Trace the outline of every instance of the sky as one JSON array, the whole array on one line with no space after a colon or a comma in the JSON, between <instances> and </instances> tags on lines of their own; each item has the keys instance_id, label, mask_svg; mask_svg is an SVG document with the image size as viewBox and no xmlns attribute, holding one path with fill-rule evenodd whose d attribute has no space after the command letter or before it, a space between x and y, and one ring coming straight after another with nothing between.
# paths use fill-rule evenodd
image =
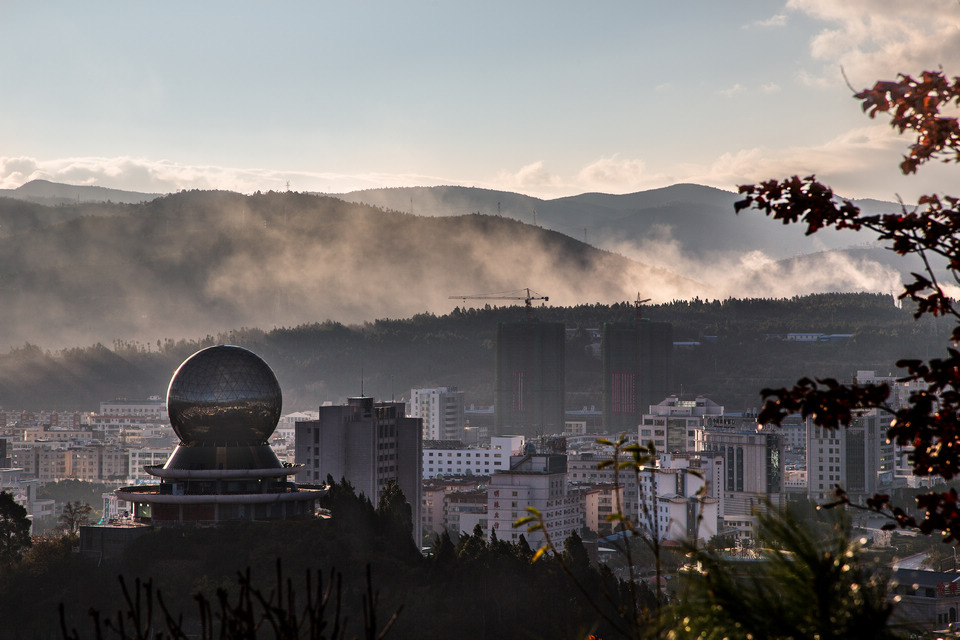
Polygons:
<instances>
[{"instance_id":1,"label":"sky","mask_svg":"<svg viewBox=\"0 0 960 640\"><path fill-rule=\"evenodd\" d=\"M900 177L897 166L909 140L862 113L843 76L858 90L884 79L941 67L949 76L960 75L960 3L955 0L772 0L484 1L377 0L249 2L32 2L9 0L0 4L0 188L14 188L34 178L155 193L197 189L318 191L335 193L367 188L452 184L513 191L548 199L587 192L630 193L686 181L733 190L736 185L774 177L815 174L844 196L913 201L920 193L939 192L955 182L955 167L939 164L924 167L916 177Z\"/></svg>"}]
</instances>

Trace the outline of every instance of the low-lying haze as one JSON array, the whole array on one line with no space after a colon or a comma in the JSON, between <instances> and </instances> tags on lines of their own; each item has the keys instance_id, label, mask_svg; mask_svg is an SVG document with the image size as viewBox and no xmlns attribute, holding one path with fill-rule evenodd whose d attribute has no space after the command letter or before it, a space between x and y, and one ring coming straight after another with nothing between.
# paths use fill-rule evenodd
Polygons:
<instances>
[{"instance_id":1,"label":"low-lying haze","mask_svg":"<svg viewBox=\"0 0 960 640\"><path fill-rule=\"evenodd\" d=\"M782 226L755 214L733 214L735 194L692 185L677 185L671 188L620 196L590 194L550 201L509 193L457 188L384 191L343 196L374 201L375 207L325 196L288 192L248 195L226 192L184 192L137 204L82 203L47 206L20 200L0 199L0 316L6 350L27 342L53 348L123 340L150 344L159 339L202 336L241 327L273 328L330 320L353 324L426 312L443 314L465 303L456 297L530 288L559 306L630 301L639 294L655 303L687 298L784 297L822 291L897 291L900 273L881 259L885 252L838 248L861 236L825 233L812 244L799 228ZM467 306L523 304L521 300L467 300ZM552 230L548 227L581 228L588 241ZM754 244L765 225L773 231L764 250ZM396 211L387 200L403 203L424 215ZM24 191L36 199L49 192L34 185ZM537 209L537 226L510 218L532 216Z\"/></svg>"}]
</instances>

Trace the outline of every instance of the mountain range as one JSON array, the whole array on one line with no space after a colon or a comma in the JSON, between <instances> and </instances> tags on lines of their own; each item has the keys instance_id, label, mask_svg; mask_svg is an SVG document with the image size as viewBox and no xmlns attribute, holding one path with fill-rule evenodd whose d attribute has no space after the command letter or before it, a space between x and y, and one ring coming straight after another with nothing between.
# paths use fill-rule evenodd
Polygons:
<instances>
[{"instance_id":1,"label":"mountain range","mask_svg":"<svg viewBox=\"0 0 960 640\"><path fill-rule=\"evenodd\" d=\"M465 302L455 298L511 290L489 304L513 304L527 286L554 305L619 302L639 295L657 302L688 298L779 297L822 291L890 291L899 288L900 271L884 263L889 254L864 241L862 234L827 231L808 239L800 227L774 224L755 212L733 213L734 193L695 185L681 185L626 195L590 194L544 201L519 194L460 187L386 189L335 195L277 192L249 195L218 191L192 191L160 196L36 181L0 194L0 350L28 342L54 348L115 340L145 340L203 335L244 326L268 328L327 320L354 323L426 312L444 313ZM865 206L889 210L894 204L869 202Z\"/></svg>"}]
</instances>

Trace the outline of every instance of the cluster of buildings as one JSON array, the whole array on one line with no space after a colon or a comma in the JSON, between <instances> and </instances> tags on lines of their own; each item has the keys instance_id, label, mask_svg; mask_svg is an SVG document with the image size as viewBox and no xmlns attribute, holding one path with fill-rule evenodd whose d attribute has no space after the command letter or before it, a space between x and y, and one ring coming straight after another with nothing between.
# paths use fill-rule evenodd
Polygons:
<instances>
[{"instance_id":1,"label":"cluster of buildings","mask_svg":"<svg viewBox=\"0 0 960 640\"><path fill-rule=\"evenodd\" d=\"M751 535L758 511L783 505L789 495L829 498L838 483L854 496L869 496L896 483L913 481L904 452L884 439L889 417L877 411L863 413L848 430L824 431L796 418L777 428L760 428L751 413L729 413L706 397L687 400L671 394L672 326L639 319L629 323L607 323L600 330L603 384L601 408L567 411L564 405L564 353L567 331L562 324L529 320L499 325L497 335L493 408L465 407L463 391L451 387L411 389L409 402L379 402L367 397L350 398L346 404L320 406L317 411L279 416L268 438L279 464L293 467L297 483L316 485L343 478L375 502L387 481L397 481L413 508L419 541L422 534L471 532L476 526L503 539L516 539L520 532L511 525L533 507L546 517L546 532L554 541L587 527L600 535L615 534L611 513L620 512L641 529L664 540L707 539L718 534ZM168 412L169 399L103 401L97 414L0 412L0 488L13 492L33 515L50 513L50 506L35 498L37 485L68 478L129 486L154 485L165 479L158 471L183 442ZM647 453L639 473L615 472L613 445L596 442L601 434L641 444ZM107 516L124 511L113 495L105 497ZM859 382L895 382L868 372L857 372ZM897 388L894 396L903 400L911 389Z\"/></svg>"},{"instance_id":2,"label":"cluster of buildings","mask_svg":"<svg viewBox=\"0 0 960 640\"><path fill-rule=\"evenodd\" d=\"M493 409L466 408L463 392L453 387L413 388L408 402L379 402L367 397L350 398L346 404L320 406L316 412L279 416L269 433L271 452L299 483L313 485L343 478L375 502L388 480L397 482L412 505L417 527L416 537L445 530L458 534L480 528L503 539L517 539L519 532L511 524L533 507L545 516L547 533L554 541L587 527L600 535L614 534L611 514L618 511L648 533L667 540L706 539L718 534L751 535L759 510L782 506L790 493L823 500L840 484L853 496L868 495L912 478L903 452L884 438L889 417L877 411L863 413L848 430L824 431L794 418L779 428L760 428L751 413L729 413L706 397L687 400L671 394L672 326L639 319L628 323L608 323L600 329L603 385L601 410L567 411L564 405L565 325L534 320L500 324L497 332ZM36 485L69 478L130 486L163 484L165 476L158 472L184 442L168 412L169 400L155 397L144 400L102 402L97 414L0 412L0 467L7 469L2 481L34 515L49 507L36 502ZM603 433L643 445L646 455L637 474L614 470L615 446L596 442ZM858 372L858 382L895 382L868 372ZM106 512L123 509L108 497ZM894 396L904 399L910 390L899 387Z\"/></svg>"},{"instance_id":3,"label":"cluster of buildings","mask_svg":"<svg viewBox=\"0 0 960 640\"><path fill-rule=\"evenodd\" d=\"M0 412L0 490L10 491L35 519L56 516L53 501L37 499L37 486L66 478L118 485L104 497L104 524L81 531L81 551L106 554L153 526L211 525L226 520L296 519L314 517L326 483L343 479L375 503L388 483L397 483L411 506L416 542L447 531L453 538L479 529L487 536L514 542L523 534L532 548L589 530L601 538L619 535L620 513L639 531L666 544L709 540L715 536L752 537L761 512L783 507L790 497L829 500L839 484L854 500L920 481L909 468L909 451L885 439L891 416L879 410L861 411L849 428L830 432L792 415L780 427L758 426L754 412L731 412L706 397L687 399L671 394L672 331L669 324L640 321L605 325L602 330L602 408L568 412L564 405L564 325L531 321L501 325L498 330L493 408L465 407L463 392L453 387L412 389L409 402L380 402L364 396L281 417L281 395L274 374L258 357L239 347L212 347L191 356L173 376L167 398L103 402L94 414ZM937 623L956 621L960 600L955 579L917 587L902 597L936 613ZM890 383L894 408L916 389L871 371L858 371L857 383ZM543 527L531 532L513 525L535 509ZM638 464L623 469L618 463L636 456Z\"/></svg>"}]
</instances>

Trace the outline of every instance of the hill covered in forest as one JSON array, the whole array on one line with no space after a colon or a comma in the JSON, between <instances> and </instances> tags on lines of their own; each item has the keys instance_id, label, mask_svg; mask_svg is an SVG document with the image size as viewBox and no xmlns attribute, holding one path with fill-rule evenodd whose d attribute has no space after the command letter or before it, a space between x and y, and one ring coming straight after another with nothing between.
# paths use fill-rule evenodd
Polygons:
<instances>
[{"instance_id":1,"label":"hill covered in forest","mask_svg":"<svg viewBox=\"0 0 960 640\"><path fill-rule=\"evenodd\" d=\"M20 222L16 232L0 236L0 350L31 343L52 349L100 342L185 338L247 326L271 328L327 321L351 323L386 317L406 317L425 311L445 313L456 305L449 297L531 287L561 305L629 300L640 290L660 301L702 294L696 282L589 245L562 234L496 216L473 215L445 218L421 217L327 197L286 192L246 196L232 192L200 191L179 193L136 204L102 203L47 207L23 201L0 201L0 216Z\"/></svg>"},{"instance_id":2,"label":"hill covered in forest","mask_svg":"<svg viewBox=\"0 0 960 640\"><path fill-rule=\"evenodd\" d=\"M176 366L197 349L219 343L238 344L259 353L276 371L284 394L284 412L313 409L326 400L336 402L364 391L378 399L405 398L413 387L447 385L464 389L468 404L492 405L496 323L525 319L523 307L488 307L480 309L456 308L448 315L420 314L404 319L386 319L351 325L326 321L270 330L238 329L187 340L161 339L49 351L28 344L0 356L0 408L95 410L101 400L163 395ZM732 411L760 405L760 388L789 385L803 375L849 379L862 369L896 373L895 362L904 357L937 357L949 332L949 326L929 318L914 322L911 310L898 308L890 296L871 294L824 294L786 299L732 299L724 301L680 301L644 307L644 317L673 324L675 341L699 343L674 350L673 392L688 398L704 394ZM567 407L600 406L601 364L592 346L597 346L596 331L605 322L628 322L637 317L631 303L535 308L532 321L564 322L570 331L566 356ZM779 336L790 331L851 335L841 341L809 344L782 341Z\"/></svg>"}]
</instances>

